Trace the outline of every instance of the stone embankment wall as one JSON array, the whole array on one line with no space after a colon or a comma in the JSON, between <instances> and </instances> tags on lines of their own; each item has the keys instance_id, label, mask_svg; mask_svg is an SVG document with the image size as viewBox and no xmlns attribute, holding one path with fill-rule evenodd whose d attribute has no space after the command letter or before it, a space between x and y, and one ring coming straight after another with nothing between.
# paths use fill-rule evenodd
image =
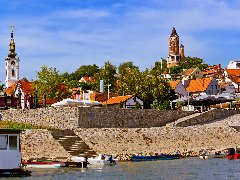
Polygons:
<instances>
[{"instance_id":1,"label":"stone embankment wall","mask_svg":"<svg viewBox=\"0 0 240 180\"><path fill-rule=\"evenodd\" d=\"M77 128L73 130L92 150L98 153L112 154L114 158L118 158L124 161L129 160L131 155L135 154L142 155L152 155L162 153L173 153L178 151L185 156L198 156L200 151L207 149L211 152L213 152L236 146L240 147L240 132L230 127L240 127L240 113L227 118L203 125L199 125L184 127L165 127L167 126L148 128ZM55 159L60 159L60 158L69 160L71 155L67 153L59 143L54 140L50 132L46 130L28 130L21 133L21 150L24 158L38 158L45 157Z\"/></svg>"},{"instance_id":2,"label":"stone embankment wall","mask_svg":"<svg viewBox=\"0 0 240 180\"><path fill-rule=\"evenodd\" d=\"M167 123L175 121L180 118L193 114L193 112L180 111L174 110L162 110L162 111L151 109L136 110L134 109L113 109L101 108L103 109L97 108L87 108L89 109L79 108L79 127L82 128L139 128L160 127L166 125Z\"/></svg>"},{"instance_id":3,"label":"stone embankment wall","mask_svg":"<svg viewBox=\"0 0 240 180\"><path fill-rule=\"evenodd\" d=\"M27 130L21 132L21 137L20 135L21 143L21 150L22 158L27 160L33 158L33 159L42 158L47 158L55 160L58 160L69 161L70 157L70 154L55 140L51 134L51 132L47 130Z\"/></svg>"},{"instance_id":4,"label":"stone embankment wall","mask_svg":"<svg viewBox=\"0 0 240 180\"><path fill-rule=\"evenodd\" d=\"M3 111L0 112L2 116L2 119L5 120L16 122L29 123L35 125L59 129L72 129L78 127L79 112L77 108L69 108L65 107L67 108L54 108L44 109L45 108L38 109L22 109L24 110L11 109Z\"/></svg>"},{"instance_id":5,"label":"stone embankment wall","mask_svg":"<svg viewBox=\"0 0 240 180\"><path fill-rule=\"evenodd\" d=\"M228 110L220 109L217 109L213 110L206 112L194 117L178 123L175 125L178 127L185 127L194 125L207 123L222 119L226 118L230 116L232 116L236 114L240 114L240 111L238 110Z\"/></svg>"},{"instance_id":6,"label":"stone embankment wall","mask_svg":"<svg viewBox=\"0 0 240 180\"><path fill-rule=\"evenodd\" d=\"M88 128L137 128L158 127L163 126L167 123L172 122L178 119L189 115L194 112L179 111L173 110L166 111L162 111L149 109L140 110L130 109L118 109L96 108L51 108L47 109L41 108L43 109L18 110L12 109L4 111L1 111L2 119L17 122L21 122L28 123L40 126L49 127L60 129Z\"/></svg>"}]
</instances>

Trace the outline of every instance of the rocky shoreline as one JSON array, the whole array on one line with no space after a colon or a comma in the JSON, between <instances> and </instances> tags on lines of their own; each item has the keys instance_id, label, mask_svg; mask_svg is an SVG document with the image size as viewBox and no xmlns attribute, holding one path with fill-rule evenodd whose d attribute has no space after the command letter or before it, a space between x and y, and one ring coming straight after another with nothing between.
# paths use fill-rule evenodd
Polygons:
<instances>
[{"instance_id":1,"label":"rocky shoreline","mask_svg":"<svg viewBox=\"0 0 240 180\"><path fill-rule=\"evenodd\" d=\"M112 154L114 158L117 158L121 161L129 161L132 154L141 155L153 155L163 153L174 154L177 150L182 155L186 157L198 156L200 151L207 149L211 152L226 149L226 148L240 146L240 132L230 126L240 126L240 115L238 114L222 120L202 125L197 125L185 127L176 127L168 125L163 127L143 128L87 128L85 129L75 128L74 131L90 148L98 153ZM46 130L27 130L21 134L21 147L22 155L24 159L47 157L53 159L61 159L68 161L70 160L70 155L58 142L54 140L50 133Z\"/></svg>"}]
</instances>

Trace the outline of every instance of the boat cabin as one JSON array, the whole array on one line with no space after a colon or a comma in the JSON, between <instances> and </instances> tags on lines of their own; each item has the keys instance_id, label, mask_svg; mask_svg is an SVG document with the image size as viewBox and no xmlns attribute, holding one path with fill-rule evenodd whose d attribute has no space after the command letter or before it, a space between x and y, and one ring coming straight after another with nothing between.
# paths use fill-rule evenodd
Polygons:
<instances>
[{"instance_id":1,"label":"boat cabin","mask_svg":"<svg viewBox=\"0 0 240 180\"><path fill-rule=\"evenodd\" d=\"M3 171L7 170L20 169L21 163L20 141L20 130L2 129L0 129L0 172Z\"/></svg>"}]
</instances>

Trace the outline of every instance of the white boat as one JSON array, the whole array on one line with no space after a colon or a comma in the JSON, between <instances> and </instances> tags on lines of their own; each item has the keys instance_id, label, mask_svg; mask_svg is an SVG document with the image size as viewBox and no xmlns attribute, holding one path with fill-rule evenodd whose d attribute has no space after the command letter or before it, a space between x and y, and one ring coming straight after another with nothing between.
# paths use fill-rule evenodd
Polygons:
<instances>
[{"instance_id":1,"label":"white boat","mask_svg":"<svg viewBox=\"0 0 240 180\"><path fill-rule=\"evenodd\" d=\"M223 158L227 157L227 153L223 152L216 152L212 154L208 153L204 153L199 156L199 158L203 159L218 158Z\"/></svg>"},{"instance_id":2,"label":"white boat","mask_svg":"<svg viewBox=\"0 0 240 180\"><path fill-rule=\"evenodd\" d=\"M83 157L77 157L75 156L71 158L72 161L77 162L82 162L87 160L87 162L91 165L114 165L119 161L116 159L112 159L112 156L111 155L107 155L99 154L99 156L95 158L87 158L87 159Z\"/></svg>"}]
</instances>

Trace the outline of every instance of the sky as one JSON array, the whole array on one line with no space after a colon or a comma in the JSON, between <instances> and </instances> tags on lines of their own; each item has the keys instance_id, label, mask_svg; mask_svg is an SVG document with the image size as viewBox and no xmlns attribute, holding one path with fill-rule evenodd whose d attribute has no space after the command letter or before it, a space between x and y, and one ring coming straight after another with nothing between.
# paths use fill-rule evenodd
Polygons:
<instances>
[{"instance_id":1,"label":"sky","mask_svg":"<svg viewBox=\"0 0 240 180\"><path fill-rule=\"evenodd\" d=\"M61 73L67 72L72 73L78 68L83 65L91 65L96 64L101 68L106 61L110 61L113 65L119 66L122 62L131 61L142 70L153 67L155 62L167 57L168 51L168 39L173 27L175 27L182 43L185 47L185 55L189 56L202 58L206 64L222 64L222 67L227 67L230 60L240 60L240 25L239 21L240 13L240 0L148 0L144 1L138 0L32 0L17 0L13 1L5 0L0 0L0 69L0 81L5 82L5 65L4 61L8 54L10 38L10 25L14 25L14 37L16 45L16 52L20 60L20 79L25 78L32 80L36 79L37 73L44 65L55 68Z\"/></svg>"}]
</instances>

